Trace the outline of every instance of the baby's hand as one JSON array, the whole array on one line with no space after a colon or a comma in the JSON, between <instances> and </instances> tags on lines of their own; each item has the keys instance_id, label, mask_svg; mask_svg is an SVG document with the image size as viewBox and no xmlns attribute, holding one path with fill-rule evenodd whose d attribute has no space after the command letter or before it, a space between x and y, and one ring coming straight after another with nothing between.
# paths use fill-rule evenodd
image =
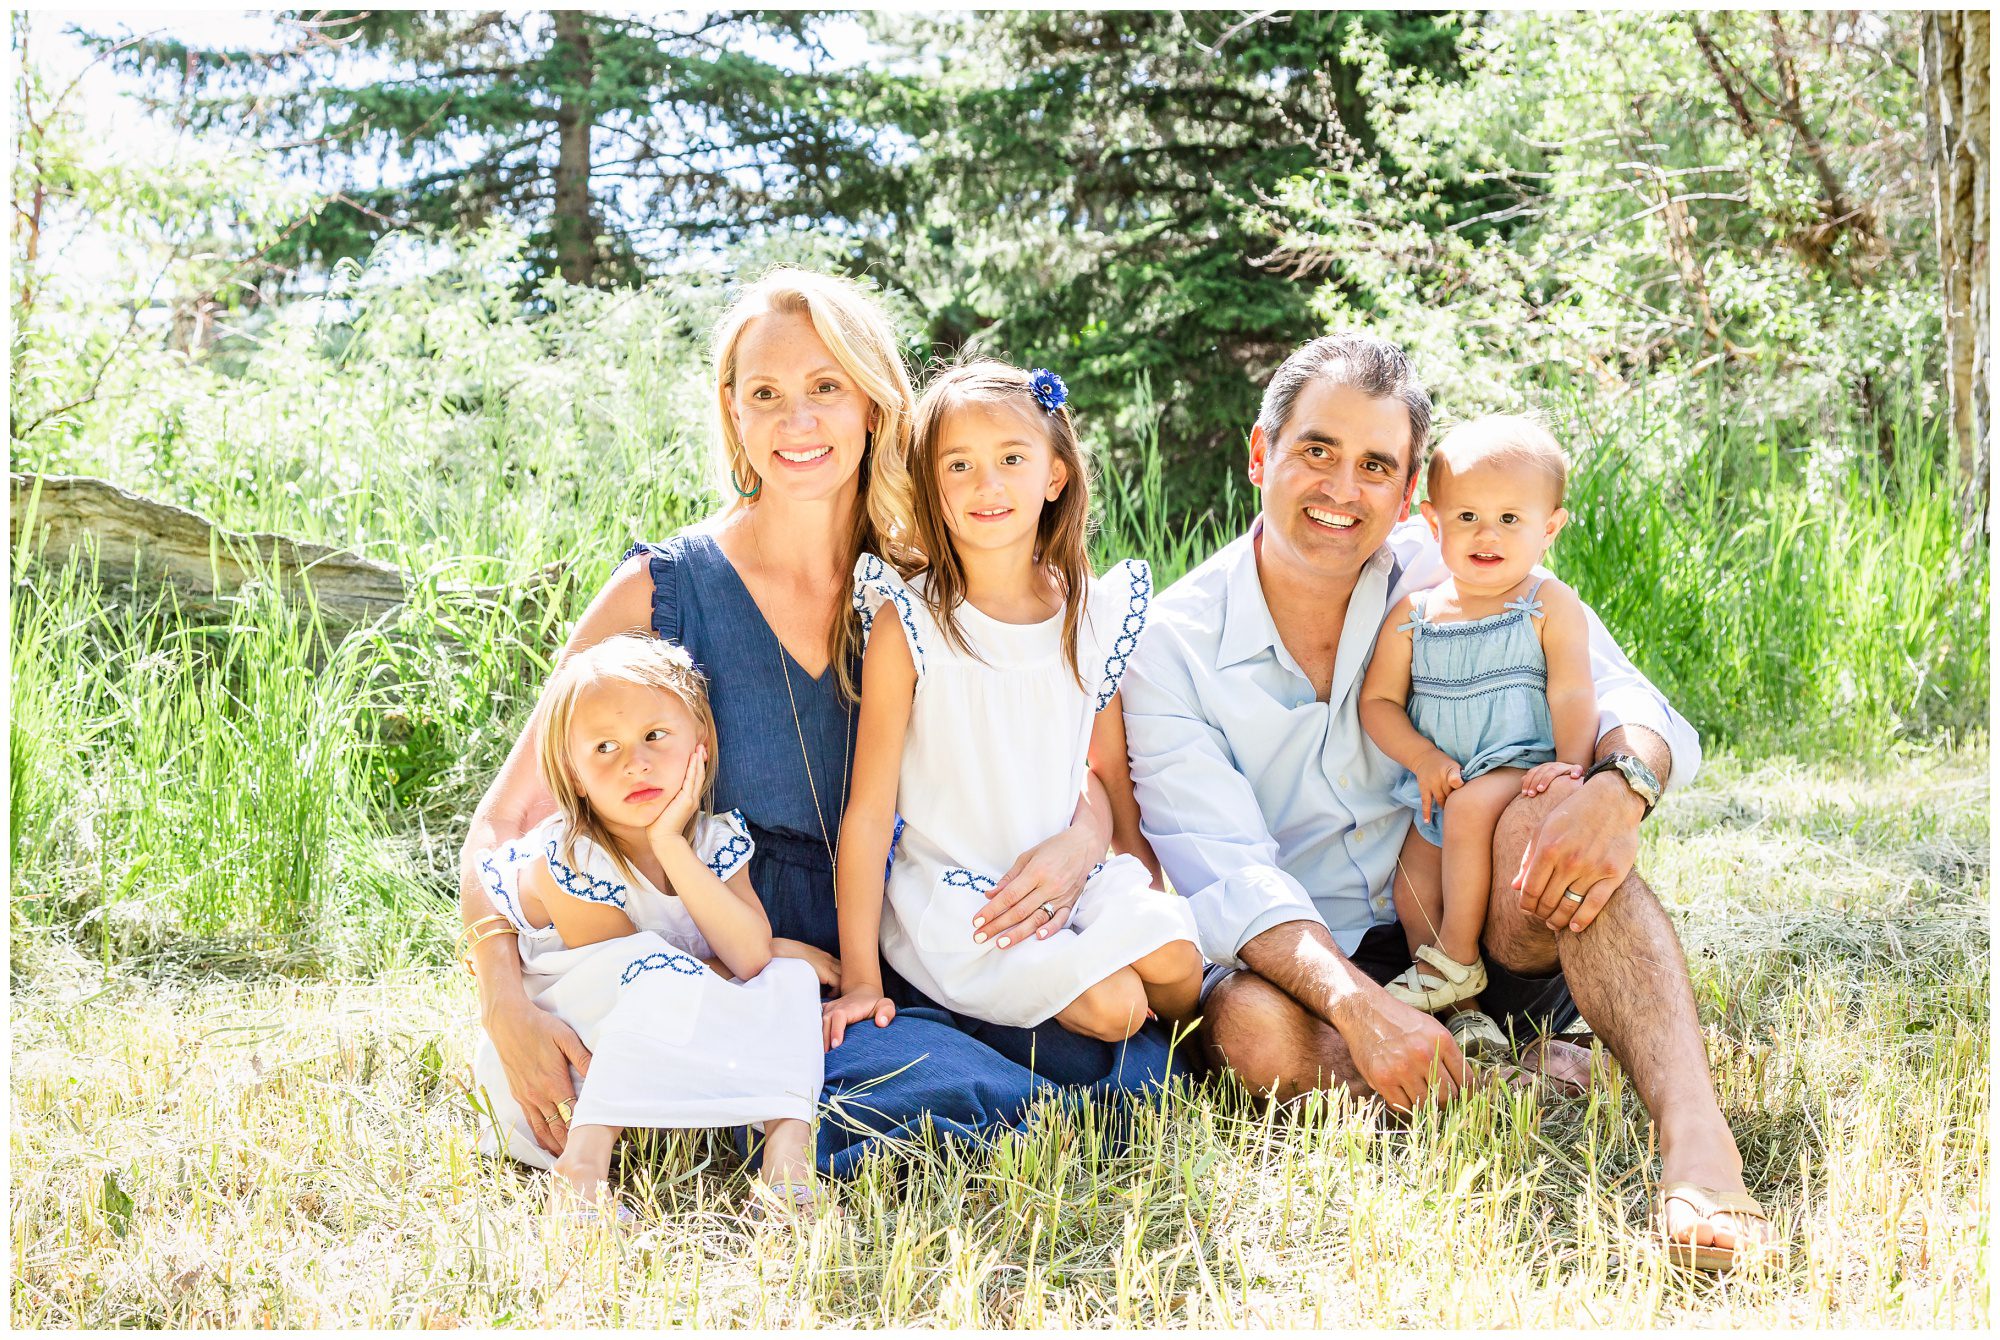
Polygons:
<instances>
[{"instance_id":1,"label":"baby's hand","mask_svg":"<svg viewBox=\"0 0 2000 1340\"><path fill-rule=\"evenodd\" d=\"M1580 779L1584 771L1583 767L1558 761L1537 765L1523 776L1521 794L1527 796L1540 795L1558 779L1565 777Z\"/></svg>"},{"instance_id":2,"label":"baby's hand","mask_svg":"<svg viewBox=\"0 0 2000 1340\"><path fill-rule=\"evenodd\" d=\"M705 786L705 774L707 749L705 744L698 747L690 756L687 768L678 789L660 814L649 827L649 835L655 838L680 835L698 810Z\"/></svg>"},{"instance_id":3,"label":"baby's hand","mask_svg":"<svg viewBox=\"0 0 2000 1340\"><path fill-rule=\"evenodd\" d=\"M840 964L838 959L815 946L794 940L774 937L772 941L772 956L798 959L812 966L821 985L839 991L841 976Z\"/></svg>"},{"instance_id":4,"label":"baby's hand","mask_svg":"<svg viewBox=\"0 0 2000 1340\"><path fill-rule=\"evenodd\" d=\"M1459 763L1441 750L1435 751L1414 770L1422 796L1422 813L1425 823L1430 821L1433 808L1441 808L1447 796L1465 783Z\"/></svg>"}]
</instances>

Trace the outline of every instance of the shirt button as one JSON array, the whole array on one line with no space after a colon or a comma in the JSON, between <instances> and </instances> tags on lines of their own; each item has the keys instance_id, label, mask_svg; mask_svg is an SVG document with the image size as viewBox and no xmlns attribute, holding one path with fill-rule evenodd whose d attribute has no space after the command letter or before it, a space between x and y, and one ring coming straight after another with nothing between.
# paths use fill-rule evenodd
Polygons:
<instances>
[{"instance_id":1,"label":"shirt button","mask_svg":"<svg viewBox=\"0 0 2000 1340\"><path fill-rule=\"evenodd\" d=\"M1350 786L1348 775L1341 775L1338 780L1338 785L1344 789Z\"/></svg>"}]
</instances>

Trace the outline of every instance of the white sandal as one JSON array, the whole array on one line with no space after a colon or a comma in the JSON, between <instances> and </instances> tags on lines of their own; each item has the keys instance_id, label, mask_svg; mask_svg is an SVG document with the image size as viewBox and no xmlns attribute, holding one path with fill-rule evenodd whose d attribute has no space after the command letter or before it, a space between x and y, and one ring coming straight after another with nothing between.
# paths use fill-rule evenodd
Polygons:
<instances>
[{"instance_id":1,"label":"white sandal","mask_svg":"<svg viewBox=\"0 0 2000 1340\"><path fill-rule=\"evenodd\" d=\"M1450 1015L1446 1020L1447 1028L1467 1059L1481 1062L1504 1061L1512 1056L1512 1046L1507 1036L1491 1016L1479 1011L1466 1010Z\"/></svg>"},{"instance_id":2,"label":"white sandal","mask_svg":"<svg viewBox=\"0 0 2000 1340\"><path fill-rule=\"evenodd\" d=\"M1487 987L1487 973L1482 960L1476 957L1470 964L1461 964L1433 946L1418 947L1414 956L1419 961L1384 987L1392 998L1427 1012L1435 1012L1447 1006L1479 995ZM1436 969L1441 976L1425 972L1424 964Z\"/></svg>"}]
</instances>

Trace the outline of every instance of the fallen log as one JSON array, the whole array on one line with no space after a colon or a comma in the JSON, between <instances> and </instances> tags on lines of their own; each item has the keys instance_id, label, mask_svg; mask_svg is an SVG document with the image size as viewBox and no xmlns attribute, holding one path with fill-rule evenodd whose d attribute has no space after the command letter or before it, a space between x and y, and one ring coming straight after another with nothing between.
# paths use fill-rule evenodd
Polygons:
<instances>
[{"instance_id":1,"label":"fallen log","mask_svg":"<svg viewBox=\"0 0 2000 1340\"><path fill-rule=\"evenodd\" d=\"M94 559L100 583L113 588L169 586L197 604L220 603L253 581L303 579L327 623L354 628L396 610L409 599L413 581L401 568L344 550L274 534L233 532L195 511L135 493L94 477L11 473L10 478L10 542L17 561L24 557L59 562L80 554ZM463 587L464 594L483 603L554 585L569 565L558 561L512 586Z\"/></svg>"}]
</instances>

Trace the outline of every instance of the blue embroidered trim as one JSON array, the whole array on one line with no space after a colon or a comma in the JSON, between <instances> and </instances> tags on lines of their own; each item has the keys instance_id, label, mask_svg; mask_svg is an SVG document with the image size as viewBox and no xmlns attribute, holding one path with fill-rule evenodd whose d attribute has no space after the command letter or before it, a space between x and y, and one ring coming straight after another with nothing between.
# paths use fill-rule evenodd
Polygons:
<instances>
[{"instance_id":1,"label":"blue embroidered trim","mask_svg":"<svg viewBox=\"0 0 2000 1340\"><path fill-rule=\"evenodd\" d=\"M900 843L906 824L899 812L895 817L895 822L885 870L884 880L885 886L890 877Z\"/></svg>"},{"instance_id":2,"label":"blue embroidered trim","mask_svg":"<svg viewBox=\"0 0 2000 1340\"><path fill-rule=\"evenodd\" d=\"M753 844L747 833L739 832L734 834L706 863L711 871L720 879L727 880L753 852ZM732 810L730 814L740 826L745 824L740 810Z\"/></svg>"},{"instance_id":3,"label":"blue embroidered trim","mask_svg":"<svg viewBox=\"0 0 2000 1340\"><path fill-rule=\"evenodd\" d=\"M1448 678L1440 675L1421 673L1413 675L1413 691L1428 691L1434 688L1465 688L1493 681L1500 681L1518 677L1524 682L1533 682L1537 687L1546 685L1546 668L1530 664L1517 664L1480 671L1458 678Z\"/></svg>"},{"instance_id":4,"label":"blue embroidered trim","mask_svg":"<svg viewBox=\"0 0 2000 1340\"><path fill-rule=\"evenodd\" d=\"M518 929L529 929L512 896L506 890L504 881L490 854L479 862L480 869L490 878L489 891L508 919ZM511 843L507 853L507 860L516 859Z\"/></svg>"},{"instance_id":5,"label":"blue embroidered trim","mask_svg":"<svg viewBox=\"0 0 2000 1340\"><path fill-rule=\"evenodd\" d=\"M622 565L626 561L633 556L642 553L651 554L654 548L651 543L640 541L632 544L620 557L616 566Z\"/></svg>"},{"instance_id":6,"label":"blue embroidered trim","mask_svg":"<svg viewBox=\"0 0 2000 1340\"><path fill-rule=\"evenodd\" d=\"M910 592L889 575L887 565L874 554L864 554L861 560L861 570L853 595L853 604L862 621L864 643L871 630L876 611L870 607L865 592L871 588L894 604L901 618L919 674L924 671L924 652L918 636Z\"/></svg>"},{"instance_id":7,"label":"blue embroidered trim","mask_svg":"<svg viewBox=\"0 0 2000 1340\"><path fill-rule=\"evenodd\" d=\"M995 879L961 868L949 868L944 872L943 881L948 887L963 888L982 893L990 892L998 884Z\"/></svg>"},{"instance_id":8,"label":"blue embroidered trim","mask_svg":"<svg viewBox=\"0 0 2000 1340\"><path fill-rule=\"evenodd\" d=\"M1128 608L1106 661L1096 701L1096 710L1103 710L1117 690L1146 623L1151 591L1150 569L1144 562L1128 559L1125 565L1131 584L1128 596Z\"/></svg>"},{"instance_id":9,"label":"blue embroidered trim","mask_svg":"<svg viewBox=\"0 0 2000 1340\"><path fill-rule=\"evenodd\" d=\"M611 904L622 909L628 905L624 896L628 886L594 878L567 865L559 859L557 841L553 838L548 841L545 854L552 877L563 890L575 897L589 901Z\"/></svg>"},{"instance_id":10,"label":"blue embroidered trim","mask_svg":"<svg viewBox=\"0 0 2000 1340\"><path fill-rule=\"evenodd\" d=\"M629 984L646 971L665 968L683 975L699 976L706 969L700 960L681 952L652 953L629 963L621 975L620 986Z\"/></svg>"}]
</instances>

